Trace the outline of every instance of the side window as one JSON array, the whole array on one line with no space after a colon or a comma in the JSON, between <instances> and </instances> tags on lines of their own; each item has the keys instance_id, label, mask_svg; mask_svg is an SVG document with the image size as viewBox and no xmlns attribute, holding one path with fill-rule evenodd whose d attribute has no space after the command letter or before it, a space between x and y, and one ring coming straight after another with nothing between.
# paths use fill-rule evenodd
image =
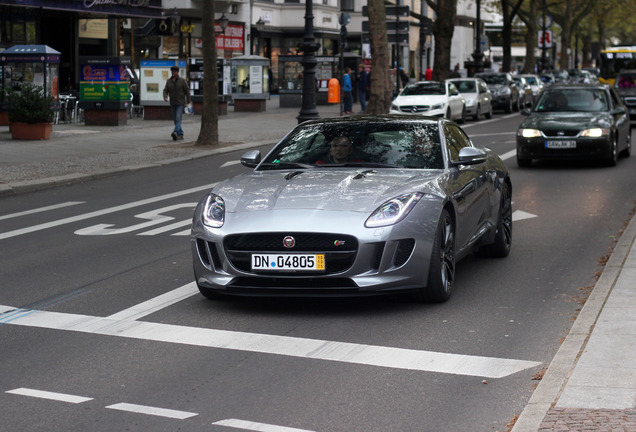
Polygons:
<instances>
[{"instance_id":1,"label":"side window","mask_svg":"<svg viewBox=\"0 0 636 432\"><path fill-rule=\"evenodd\" d=\"M610 88L610 93L612 101L612 106L617 107L623 106L622 105L622 101L620 97L614 88Z\"/></svg>"},{"instance_id":2,"label":"side window","mask_svg":"<svg viewBox=\"0 0 636 432\"><path fill-rule=\"evenodd\" d=\"M469 139L464 132L455 125L447 124L445 127L445 131L446 139L449 155L451 161L455 161L459 160L459 152L461 148L466 147L472 147Z\"/></svg>"}]
</instances>

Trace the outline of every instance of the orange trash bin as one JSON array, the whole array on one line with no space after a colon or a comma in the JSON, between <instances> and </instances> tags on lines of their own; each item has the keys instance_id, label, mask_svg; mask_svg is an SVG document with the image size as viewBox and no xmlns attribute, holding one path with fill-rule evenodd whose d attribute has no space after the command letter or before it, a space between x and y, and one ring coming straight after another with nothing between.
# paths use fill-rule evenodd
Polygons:
<instances>
[{"instance_id":1,"label":"orange trash bin","mask_svg":"<svg viewBox=\"0 0 636 432\"><path fill-rule=\"evenodd\" d=\"M328 82L328 103L340 103L340 85L339 80L335 78L331 78Z\"/></svg>"}]
</instances>

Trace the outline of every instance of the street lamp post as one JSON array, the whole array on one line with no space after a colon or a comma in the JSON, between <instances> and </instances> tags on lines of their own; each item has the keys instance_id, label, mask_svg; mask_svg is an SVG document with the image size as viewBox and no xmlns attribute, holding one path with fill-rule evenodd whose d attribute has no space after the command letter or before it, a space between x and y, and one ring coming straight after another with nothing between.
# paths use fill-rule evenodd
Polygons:
<instances>
[{"instance_id":1,"label":"street lamp post","mask_svg":"<svg viewBox=\"0 0 636 432\"><path fill-rule=\"evenodd\" d=\"M262 41L261 34L264 29L265 23L260 16L258 20L255 24L258 34L257 43L256 54L260 56L261 43ZM263 52L263 56L265 56L265 52Z\"/></svg>"},{"instance_id":2,"label":"street lamp post","mask_svg":"<svg viewBox=\"0 0 636 432\"><path fill-rule=\"evenodd\" d=\"M473 65L475 74L483 71L483 61L482 63L483 55L481 49L481 29L480 6L480 0L477 0L476 5L476 16L475 39L475 50L472 55L474 61Z\"/></svg>"},{"instance_id":3,"label":"street lamp post","mask_svg":"<svg viewBox=\"0 0 636 432\"><path fill-rule=\"evenodd\" d=\"M315 52L320 48L320 44L315 41L313 31L313 0L305 0L305 30L303 43L298 45L303 52L301 63L303 67L302 107L297 118L299 124L307 120L316 119L320 118L316 108L315 85L315 70L317 63Z\"/></svg>"}]
</instances>

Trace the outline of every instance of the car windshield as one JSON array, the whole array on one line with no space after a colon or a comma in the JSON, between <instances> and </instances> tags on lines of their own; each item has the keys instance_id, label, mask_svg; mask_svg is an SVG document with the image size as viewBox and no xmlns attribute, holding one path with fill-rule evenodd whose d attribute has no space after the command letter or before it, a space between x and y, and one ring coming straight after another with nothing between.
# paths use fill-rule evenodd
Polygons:
<instances>
[{"instance_id":1,"label":"car windshield","mask_svg":"<svg viewBox=\"0 0 636 432\"><path fill-rule=\"evenodd\" d=\"M602 89L588 88L579 88L575 89L556 89L545 91L537 103L534 110L536 112L596 112L607 111L609 106L606 92Z\"/></svg>"},{"instance_id":2,"label":"car windshield","mask_svg":"<svg viewBox=\"0 0 636 432\"><path fill-rule=\"evenodd\" d=\"M528 76L530 77L525 77L526 81L531 85L537 85L538 83L536 78L534 77Z\"/></svg>"},{"instance_id":3,"label":"car windshield","mask_svg":"<svg viewBox=\"0 0 636 432\"><path fill-rule=\"evenodd\" d=\"M457 88L460 93L476 93L476 86L475 81L469 80L455 80L451 81Z\"/></svg>"},{"instance_id":4,"label":"car windshield","mask_svg":"<svg viewBox=\"0 0 636 432\"><path fill-rule=\"evenodd\" d=\"M257 170L286 169L320 169L336 167L404 168L423 169L443 169L444 165L438 123L370 121L325 123L300 126L293 131L267 155Z\"/></svg>"},{"instance_id":5,"label":"car windshield","mask_svg":"<svg viewBox=\"0 0 636 432\"><path fill-rule=\"evenodd\" d=\"M407 85L402 92L401 95L407 96L428 95L445 95L445 87L443 83L437 82L424 82L422 83L415 83Z\"/></svg>"},{"instance_id":6,"label":"car windshield","mask_svg":"<svg viewBox=\"0 0 636 432\"><path fill-rule=\"evenodd\" d=\"M506 84L506 80L504 75L492 74L488 75L480 75L479 78L481 78L488 84L494 85L501 84Z\"/></svg>"},{"instance_id":7,"label":"car windshield","mask_svg":"<svg viewBox=\"0 0 636 432\"><path fill-rule=\"evenodd\" d=\"M636 72L634 73L624 73L618 75L615 81L615 87L620 88L632 88L636 87Z\"/></svg>"}]
</instances>

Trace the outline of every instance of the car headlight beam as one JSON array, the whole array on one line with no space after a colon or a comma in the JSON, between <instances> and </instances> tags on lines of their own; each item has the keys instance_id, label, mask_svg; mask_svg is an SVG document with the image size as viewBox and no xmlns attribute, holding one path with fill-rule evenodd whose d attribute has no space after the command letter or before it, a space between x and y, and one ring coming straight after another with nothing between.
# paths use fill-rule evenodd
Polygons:
<instances>
[{"instance_id":1,"label":"car headlight beam","mask_svg":"<svg viewBox=\"0 0 636 432\"><path fill-rule=\"evenodd\" d=\"M609 135L609 129L599 128L591 128L585 130L581 132L581 136L586 137L598 137L605 136Z\"/></svg>"},{"instance_id":2,"label":"car headlight beam","mask_svg":"<svg viewBox=\"0 0 636 432\"><path fill-rule=\"evenodd\" d=\"M368 228L373 228L393 225L401 221L408 215L415 205L423 196L423 194L419 192L406 194L395 197L385 202L374 211L365 222L365 226Z\"/></svg>"},{"instance_id":3,"label":"car headlight beam","mask_svg":"<svg viewBox=\"0 0 636 432\"><path fill-rule=\"evenodd\" d=\"M541 132L539 130L535 129L525 129L525 128L519 130L518 135L519 135L525 138L534 138L539 137L541 136Z\"/></svg>"},{"instance_id":4,"label":"car headlight beam","mask_svg":"<svg viewBox=\"0 0 636 432\"><path fill-rule=\"evenodd\" d=\"M204 206L202 216L203 223L207 226L215 228L219 228L223 226L224 222L225 212L225 204L223 199L219 196L215 194L211 193L207 196Z\"/></svg>"}]
</instances>

